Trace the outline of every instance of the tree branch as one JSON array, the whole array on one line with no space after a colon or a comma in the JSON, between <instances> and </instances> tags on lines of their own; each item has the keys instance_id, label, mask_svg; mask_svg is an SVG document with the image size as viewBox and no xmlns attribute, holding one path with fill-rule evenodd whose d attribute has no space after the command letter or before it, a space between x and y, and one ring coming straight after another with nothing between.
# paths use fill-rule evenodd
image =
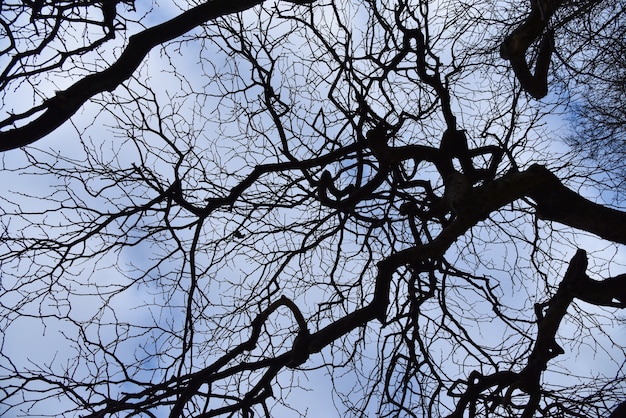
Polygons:
<instances>
[{"instance_id":1,"label":"tree branch","mask_svg":"<svg viewBox=\"0 0 626 418\"><path fill-rule=\"evenodd\" d=\"M547 95L547 78L553 43L551 33L546 30L549 20L562 4L564 0L537 0L531 2L531 11L526 19L512 32L503 41L500 48L500 54L503 59L509 60L516 75L523 89L535 98L539 99ZM542 36L534 74L531 73L526 57L529 47Z\"/></svg>"},{"instance_id":2,"label":"tree branch","mask_svg":"<svg viewBox=\"0 0 626 418\"><path fill-rule=\"evenodd\" d=\"M544 167L539 165L533 165L527 172L535 178L533 188L527 195L537 203L537 215L542 219L554 221L582 230L592 233L607 240L626 245L626 213L591 202L563 185L557 177Z\"/></svg>"},{"instance_id":3,"label":"tree branch","mask_svg":"<svg viewBox=\"0 0 626 418\"><path fill-rule=\"evenodd\" d=\"M38 109L43 112L40 116L23 126L14 128L0 133L0 151L6 151L31 144L42 138L56 129L69 119L89 99L95 95L107 91L112 91L131 76L151 49L163 43L181 36L196 27L210 20L230 14L240 12L261 4L265 0L242 0L234 2L229 0L211 0L191 9L168 21L131 36L128 45L117 61L108 68L100 72L85 77L70 87L44 102ZM13 115L0 123L0 127L14 125L16 121L28 118L32 112L26 112L20 115Z\"/></svg>"}]
</instances>

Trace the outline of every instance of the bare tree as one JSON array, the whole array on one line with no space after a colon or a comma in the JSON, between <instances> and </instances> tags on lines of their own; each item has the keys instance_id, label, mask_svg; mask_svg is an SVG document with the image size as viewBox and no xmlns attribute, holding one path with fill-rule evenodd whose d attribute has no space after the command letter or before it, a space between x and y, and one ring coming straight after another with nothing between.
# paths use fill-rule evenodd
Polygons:
<instances>
[{"instance_id":1,"label":"bare tree","mask_svg":"<svg viewBox=\"0 0 626 418\"><path fill-rule=\"evenodd\" d=\"M545 125L561 98L536 100L548 91L550 64L559 50L554 39L583 19L591 19L594 3L532 2L527 12L504 2L326 2L223 2L218 0L200 4L165 22L128 36L135 23L104 12L110 3L90 3L66 13L61 3L1 5L3 9L32 14L32 20L2 18L6 33L36 33L30 55L15 60L4 90L6 117L0 133L5 181L0 198L2 288L1 303L0 411L5 415L198 417L307 415L306 407L292 398L315 369L326 369L340 414L351 416L465 417L608 416L624 399L624 340L618 335L626 305L626 275L620 262L626 238L626 212L592 197L589 168L559 157L558 134ZM65 31L91 24L104 34L68 57L74 70L62 90L50 97L39 77L67 69L62 52L39 71L47 46L69 45L62 30L52 31L54 42L39 41L37 18L51 13ZM9 104L22 90L35 92L31 109L15 112ZM557 65L585 66L584 55L574 53ZM534 44L538 48L534 75L528 63ZM23 51L17 42L4 55L15 58ZM100 43L125 41L103 53ZM27 346L26 332L43 343ZM526 45L511 41L523 35Z\"/></svg>"},{"instance_id":2,"label":"bare tree","mask_svg":"<svg viewBox=\"0 0 626 418\"><path fill-rule=\"evenodd\" d=\"M626 59L621 51L625 49L626 19L623 2L608 2L595 12L605 17L600 22L590 19L584 19L584 25L570 29L569 38L579 40L568 45L569 49L562 51L562 61L567 63L570 57L583 50L588 57L587 65L581 66L563 65L563 74L560 78L572 93L570 99L572 129L566 139L578 153L595 160L595 164L609 169L617 185L616 190L622 190L626 173L622 155L626 139L626 113L623 104L626 99Z\"/></svg>"}]
</instances>

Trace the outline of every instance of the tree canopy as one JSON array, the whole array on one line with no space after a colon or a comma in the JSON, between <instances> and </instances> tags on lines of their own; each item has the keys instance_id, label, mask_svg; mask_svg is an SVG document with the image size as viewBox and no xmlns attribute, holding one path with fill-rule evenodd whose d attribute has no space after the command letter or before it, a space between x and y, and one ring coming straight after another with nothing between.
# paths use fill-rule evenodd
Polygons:
<instances>
[{"instance_id":1,"label":"tree canopy","mask_svg":"<svg viewBox=\"0 0 626 418\"><path fill-rule=\"evenodd\" d=\"M626 302L626 213L622 205L624 117L624 56L624 1L405 1L226 1L145 3L113 0L0 1L0 142L3 182L0 198L0 412L3 416L162 417L259 416L307 416L328 395L336 415L440 417L606 417L626 400L624 317Z\"/></svg>"}]
</instances>

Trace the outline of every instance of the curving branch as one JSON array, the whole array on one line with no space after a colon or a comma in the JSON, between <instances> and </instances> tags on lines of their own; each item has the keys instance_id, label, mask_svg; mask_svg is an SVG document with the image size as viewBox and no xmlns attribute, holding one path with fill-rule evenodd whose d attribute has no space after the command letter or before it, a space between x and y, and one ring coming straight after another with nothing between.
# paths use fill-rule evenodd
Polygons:
<instances>
[{"instance_id":1,"label":"curving branch","mask_svg":"<svg viewBox=\"0 0 626 418\"><path fill-rule=\"evenodd\" d=\"M15 114L0 122L0 129L17 125L37 113L41 114L21 127L14 127L6 131L0 132L0 151L5 151L25 146L33 143L55 130L75 114L86 101L97 94L107 91L112 91L131 76L151 49L163 43L176 38L202 24L219 17L243 11L262 4L265 0L243 0L235 2L224 0L215 0L205 2L168 21L131 36L128 45L117 61L105 70L87 76L30 111L20 114ZM290 0L296 4L308 4L310 0L300 1Z\"/></svg>"},{"instance_id":2,"label":"curving branch","mask_svg":"<svg viewBox=\"0 0 626 418\"><path fill-rule=\"evenodd\" d=\"M541 390L540 379L550 360L564 353L564 349L555 341L561 323L574 299L578 299L598 305L622 307L626 307L625 293L626 275L622 275L602 281L591 280L586 273L588 262L586 251L579 249L571 260L567 270L555 294L547 301L535 306L538 330L535 344L524 367L520 372L500 371L487 375L483 375L476 371L472 372L467 381L456 381L450 391L450 395L459 397L456 409L448 418L460 418L468 408L485 399L490 403L492 410L499 406L506 407L511 404L511 398L515 390L520 390L530 396L520 417L529 418L534 416L541 398ZM465 385L466 389L459 395L454 395L453 391L460 385ZM617 299L619 303L609 302Z\"/></svg>"},{"instance_id":3,"label":"curving branch","mask_svg":"<svg viewBox=\"0 0 626 418\"><path fill-rule=\"evenodd\" d=\"M502 58L510 61L513 70L523 89L533 97L537 99L545 97L548 91L547 82L548 72L553 46L552 32L547 30L548 22L558 8L563 4L563 0L536 0L531 2L531 11L523 23L505 38L500 47L500 54ZM536 61L534 74L532 73L526 57L529 48L537 39L541 39L538 54Z\"/></svg>"}]
</instances>

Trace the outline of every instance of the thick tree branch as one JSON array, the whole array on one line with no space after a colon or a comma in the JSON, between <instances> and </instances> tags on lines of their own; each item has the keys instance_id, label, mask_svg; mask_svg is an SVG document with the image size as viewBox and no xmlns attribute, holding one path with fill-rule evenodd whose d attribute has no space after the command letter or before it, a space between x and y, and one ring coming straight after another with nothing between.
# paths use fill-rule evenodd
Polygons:
<instances>
[{"instance_id":1,"label":"thick tree branch","mask_svg":"<svg viewBox=\"0 0 626 418\"><path fill-rule=\"evenodd\" d=\"M609 417L610 418L622 418L626 416L626 401L624 401L617 406Z\"/></svg>"},{"instance_id":2,"label":"thick tree branch","mask_svg":"<svg viewBox=\"0 0 626 418\"><path fill-rule=\"evenodd\" d=\"M542 219L556 222L595 234L600 237L617 243L626 244L626 213L591 202L565 186L556 176L543 166L535 164L523 172L509 174L484 186L473 190L472 202L466 209L468 219L485 219L488 214L513 201L523 197L529 197L536 202L537 215Z\"/></svg>"},{"instance_id":3,"label":"thick tree branch","mask_svg":"<svg viewBox=\"0 0 626 418\"><path fill-rule=\"evenodd\" d=\"M58 93L37 108L42 114L25 125L0 133L0 151L5 151L31 144L49 134L68 120L90 98L105 91L112 91L131 76L152 48L178 37L206 22L222 16L243 11L263 3L264 0L242 0L234 2L227 0L211 0L193 8L170 20L154 27L150 28L130 37L128 45L117 61L108 68L100 72L87 76L67 89ZM31 111L18 115L13 115L0 123L0 127L10 126L33 115ZM292 3L309 3L292 1Z\"/></svg>"},{"instance_id":4,"label":"thick tree branch","mask_svg":"<svg viewBox=\"0 0 626 418\"><path fill-rule=\"evenodd\" d=\"M547 78L553 43L551 33L546 30L549 20L558 8L563 4L563 0L537 0L531 2L531 11L526 19L511 33L505 39L501 44L500 53L502 58L509 60L516 75L523 89L537 100L547 95ZM526 59L526 55L531 44L541 38L534 74L532 74Z\"/></svg>"},{"instance_id":5,"label":"thick tree branch","mask_svg":"<svg viewBox=\"0 0 626 418\"><path fill-rule=\"evenodd\" d=\"M626 213L591 202L563 185L558 178L543 166L533 165L527 172L534 178L532 190L527 195L537 203L537 215L542 219L554 221L582 230L592 233L607 240L626 245Z\"/></svg>"}]
</instances>

